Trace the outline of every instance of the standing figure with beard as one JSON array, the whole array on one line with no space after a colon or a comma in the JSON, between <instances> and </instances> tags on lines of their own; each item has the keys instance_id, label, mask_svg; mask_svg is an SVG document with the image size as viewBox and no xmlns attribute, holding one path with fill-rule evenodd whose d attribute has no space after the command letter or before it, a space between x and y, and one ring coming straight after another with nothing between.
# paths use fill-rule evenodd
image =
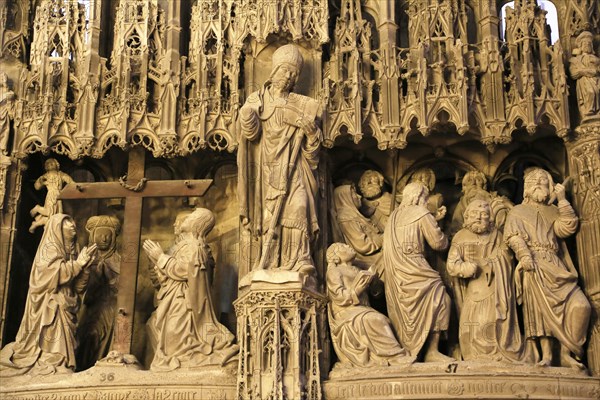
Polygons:
<instances>
[{"instance_id":1,"label":"standing figure with beard","mask_svg":"<svg viewBox=\"0 0 600 400\"><path fill-rule=\"evenodd\" d=\"M385 293L389 317L401 344L411 355L417 357L425 345L424 361L429 362L446 362L455 360L439 352L440 333L448 329L452 301L446 291L439 273L430 266L425 257L427 243L433 249L439 251L446 249L448 245L448 240L427 208L428 190L423 184L415 182L407 184L403 191L402 204L391 214L384 234L382 279L385 285Z\"/></svg>"},{"instance_id":2,"label":"standing figure with beard","mask_svg":"<svg viewBox=\"0 0 600 400\"><path fill-rule=\"evenodd\" d=\"M384 179L383 175L377 171L373 170L366 170L361 176L359 182L359 188L363 197L362 201L368 210L365 214L369 216L373 224L378 228L380 232L383 232L391 211L392 203L392 194L383 191Z\"/></svg>"},{"instance_id":3,"label":"standing figure with beard","mask_svg":"<svg viewBox=\"0 0 600 400\"><path fill-rule=\"evenodd\" d=\"M539 168L533 168L525 172L524 197L523 203L514 207L509 213L505 227L505 239L516 255L519 262L515 272L516 294L518 303L523 305L526 338L537 340L541 346L541 360L537 365L549 367L552 363L552 338L556 338L560 343L560 366L583 369L585 367L572 356L582 357L591 310L589 302L577 284L578 275L562 239L575 234L578 224L578 219L572 207L566 199L564 186L560 184L554 185L549 172ZM558 200L557 206L552 205L554 198Z\"/></svg>"},{"instance_id":4,"label":"standing figure with beard","mask_svg":"<svg viewBox=\"0 0 600 400\"><path fill-rule=\"evenodd\" d=\"M291 92L301 72L303 59L297 45L287 44L274 51L272 62L273 68L269 79L260 90L251 94L240 111L240 118L238 162L238 193L240 204L240 216L243 228L253 240L242 245L249 249L258 243L260 256L253 262L252 269L278 269L298 272L305 279L314 276L315 269L311 254L310 244L319 230L317 217L316 198L318 188L315 172L318 165L321 133L315 122L319 111L318 102L314 99Z\"/></svg>"},{"instance_id":5,"label":"standing figure with beard","mask_svg":"<svg viewBox=\"0 0 600 400\"><path fill-rule=\"evenodd\" d=\"M459 314L459 339L462 356L465 361L486 360L513 362L526 361L529 353L525 354L522 337L518 327L517 312L512 270L512 257L500 231L495 228L491 219L492 213L489 203L484 200L473 200L467 207L464 213L464 228L459 231L454 238L448 255L447 266L448 274L455 278L454 292Z\"/></svg>"}]
</instances>

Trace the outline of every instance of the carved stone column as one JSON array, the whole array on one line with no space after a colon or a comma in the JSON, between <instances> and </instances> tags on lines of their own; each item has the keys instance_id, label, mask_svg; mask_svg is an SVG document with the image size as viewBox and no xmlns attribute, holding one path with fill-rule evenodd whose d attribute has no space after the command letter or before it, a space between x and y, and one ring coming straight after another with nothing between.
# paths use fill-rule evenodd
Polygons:
<instances>
[{"instance_id":1,"label":"carved stone column","mask_svg":"<svg viewBox=\"0 0 600 400\"><path fill-rule=\"evenodd\" d=\"M576 238L580 277L584 291L592 305L592 316L588 338L587 362L591 373L595 376L600 376L600 122L583 125L576 129L576 139L566 145L569 156L571 176L574 178L573 203L580 219L580 227Z\"/></svg>"},{"instance_id":2,"label":"carved stone column","mask_svg":"<svg viewBox=\"0 0 600 400\"><path fill-rule=\"evenodd\" d=\"M267 399L272 400L297 399L318 400L322 398L321 392L320 351L322 341L321 336L325 334L325 312L327 300L325 296L303 286L300 282L286 279L269 279L259 281L256 277L264 271L258 271L249 287L241 289L239 298L234 304L237 316L238 340L240 348L238 373L237 400ZM282 276L295 273L283 272L276 274Z\"/></svg>"},{"instance_id":3,"label":"carved stone column","mask_svg":"<svg viewBox=\"0 0 600 400\"><path fill-rule=\"evenodd\" d=\"M3 158L0 154L0 175L4 175L5 181L0 183L7 193L3 194L0 187L0 308L0 348L4 345L2 339L4 330L7 302L7 297L10 273L10 264L16 230L16 217L17 206L20 198L22 182L22 176L27 167L21 159L6 166L5 161L9 157Z\"/></svg>"}]
</instances>

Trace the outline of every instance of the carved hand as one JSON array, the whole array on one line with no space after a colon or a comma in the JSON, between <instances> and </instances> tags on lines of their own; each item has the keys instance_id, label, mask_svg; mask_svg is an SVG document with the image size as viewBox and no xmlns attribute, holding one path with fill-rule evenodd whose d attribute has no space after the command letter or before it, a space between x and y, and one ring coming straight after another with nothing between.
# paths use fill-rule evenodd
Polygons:
<instances>
[{"instance_id":1,"label":"carved hand","mask_svg":"<svg viewBox=\"0 0 600 400\"><path fill-rule=\"evenodd\" d=\"M157 243L151 240L145 240L143 244L143 249L149 258L152 263L156 263L162 254L164 254L161 246Z\"/></svg>"},{"instance_id":2,"label":"carved hand","mask_svg":"<svg viewBox=\"0 0 600 400\"><path fill-rule=\"evenodd\" d=\"M464 269L461 275L462 275L463 278L469 278L474 277L477 271L477 266L475 263L469 262L467 261L462 264Z\"/></svg>"},{"instance_id":3,"label":"carved hand","mask_svg":"<svg viewBox=\"0 0 600 400\"><path fill-rule=\"evenodd\" d=\"M299 122L300 127L303 132L307 137L311 138L315 136L317 132L317 127L314 121L308 120L309 119L304 119Z\"/></svg>"},{"instance_id":4,"label":"carved hand","mask_svg":"<svg viewBox=\"0 0 600 400\"><path fill-rule=\"evenodd\" d=\"M78 256L77 261L82 267L88 266L89 265L91 260L95 257L97 250L97 246L95 243L87 247L84 247Z\"/></svg>"},{"instance_id":5,"label":"carved hand","mask_svg":"<svg viewBox=\"0 0 600 400\"><path fill-rule=\"evenodd\" d=\"M441 220L445 217L447 210L445 206L442 206L438 208L438 209L435 216L436 221L440 221Z\"/></svg>"},{"instance_id":6,"label":"carved hand","mask_svg":"<svg viewBox=\"0 0 600 400\"><path fill-rule=\"evenodd\" d=\"M565 200L566 200L565 187L561 184L559 183L555 185L554 189L555 195L558 201Z\"/></svg>"},{"instance_id":7,"label":"carved hand","mask_svg":"<svg viewBox=\"0 0 600 400\"><path fill-rule=\"evenodd\" d=\"M530 272L535 271L535 263L532 258L532 257L528 255L521 258L520 263L524 271Z\"/></svg>"}]
</instances>

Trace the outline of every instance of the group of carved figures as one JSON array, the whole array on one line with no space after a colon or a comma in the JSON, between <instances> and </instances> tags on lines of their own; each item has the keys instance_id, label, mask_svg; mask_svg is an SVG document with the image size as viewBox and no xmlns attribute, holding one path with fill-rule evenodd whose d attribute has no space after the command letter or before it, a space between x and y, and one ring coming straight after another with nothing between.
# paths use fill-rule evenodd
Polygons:
<instances>
[{"instance_id":1,"label":"group of carved figures","mask_svg":"<svg viewBox=\"0 0 600 400\"><path fill-rule=\"evenodd\" d=\"M432 193L436 183L433 171L425 169L413 174L411 181L404 187L398 208L391 194L382 192L383 175L368 170L359 182L362 200L351 184L334 189L335 217L345 243L333 243L326 252L330 332L340 363L358 367L409 363L417 360L447 362L452 359L439 351L440 336L448 330L452 306L449 289L459 316L459 341L463 359L552 364L553 337L561 344L560 365L583 368L577 358L582 356L591 307L577 284L577 275L562 239L573 234L579 222L561 184L555 184L547 171L534 168L525 174L524 203L513 207L507 199L485 191L485 175L476 171L467 173L463 181L463 196L452 218L453 238L443 277L428 262L434 251L447 249L449 240L438 224L447 214L440 195ZM319 229L315 196L319 190L316 175L322 132L317 128L318 104L312 99L291 92L304 62L296 45L285 45L274 52L271 77L259 91L251 94L240 111L238 195L241 227L261 244L261 254L254 268L296 272L304 284L315 287L317 273L310 252ZM77 253L74 220L60 212L57 196L63 184L69 182L54 163L46 163L47 172L35 185L49 188L45 206L34 209L45 229L33 264L24 316L15 342L7 345L0 353L0 366L10 373L21 374L34 369L39 371L74 370L78 353L86 366L105 354L111 340L119 266L115 248L119 223L112 216L92 217L87 224L91 244ZM155 347L151 370L167 370L204 365L225 365L236 361L238 348L231 333L214 316L208 276L214 262L205 238L216 222L212 213L204 208L179 215L175 223L175 242L167 253L154 241L145 241L143 248L151 262L158 293L158 306L149 323L150 341ZM375 278L383 282L388 317L369 307L368 289ZM517 304L522 304L525 334L521 334L517 320ZM91 318L84 313L79 328L86 335L77 335L77 321L82 302ZM80 351L76 352L77 336L87 336ZM518 262L513 268L513 252Z\"/></svg>"},{"instance_id":2,"label":"group of carved figures","mask_svg":"<svg viewBox=\"0 0 600 400\"><path fill-rule=\"evenodd\" d=\"M461 226L453 236L443 273L437 272L433 252L447 249L450 241L437 223L446 214L436 195L431 202L429 180L420 177L434 175L432 170L418 171L404 188L400 205L390 213L390 194L382 192L383 178L377 171L365 171L359 182L363 200L351 184L335 188L335 202L339 227L346 244L336 242L327 250L327 288L330 299L329 320L334 347L341 362L360 367L411 362L416 359L427 361L452 361L450 357L439 353L440 334L448 330L453 299L458 318L458 342L462 359L466 361L496 361L583 368L581 361L591 310L589 302L577 284L578 275L562 239L574 234L578 225L578 218L565 196L565 186L553 183L549 172L533 167L525 173L524 202L514 207L506 198L485 191L485 176L479 171L468 172L463 180L463 195L454 213L451 228ZM368 306L368 288L373 279L380 279L384 284L388 318ZM517 305L522 305L525 336L521 334L517 317ZM552 360L555 339L560 346L560 361ZM381 222L387 219L383 230Z\"/></svg>"},{"instance_id":3,"label":"group of carved figures","mask_svg":"<svg viewBox=\"0 0 600 400\"><path fill-rule=\"evenodd\" d=\"M90 217L86 224L90 243L79 252L77 248L75 222L67 214L57 213L49 217L33 264L29 284L29 291L23 319L15 341L4 347L0 353L0 364L3 376L14 376L29 373L42 375L88 368L105 357L112 358L115 354L109 354L114 336L117 293L121 259L117 251L117 236L120 230L120 222L116 217L104 215ZM166 254L157 242L147 240L142 247L152 262L152 270L158 282L158 306L148 324L154 351L151 369L161 371L209 365L223 366L236 360L238 349L232 334L216 319L211 301L208 275L214 262L205 238L216 222L213 213L203 208L182 212L175 221L175 242Z\"/></svg>"}]
</instances>

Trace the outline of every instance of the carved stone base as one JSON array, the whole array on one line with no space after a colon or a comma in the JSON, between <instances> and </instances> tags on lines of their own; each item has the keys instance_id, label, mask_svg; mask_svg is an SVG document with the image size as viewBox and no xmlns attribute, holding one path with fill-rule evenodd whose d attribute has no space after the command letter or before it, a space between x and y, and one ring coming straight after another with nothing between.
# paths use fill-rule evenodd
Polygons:
<instances>
[{"instance_id":1,"label":"carved stone base","mask_svg":"<svg viewBox=\"0 0 600 400\"><path fill-rule=\"evenodd\" d=\"M3 380L0 386L0 398L8 400L23 400L27 399L46 400L194 400L212 399L219 400L230 400L235 398L236 368L226 369L205 368L194 370L180 370L159 373L148 371L141 371L134 367L124 365L111 367L97 366L80 373L45 376L25 376Z\"/></svg>"},{"instance_id":2,"label":"carved stone base","mask_svg":"<svg viewBox=\"0 0 600 400\"><path fill-rule=\"evenodd\" d=\"M480 399L484 398L505 399L521 398L550 400L555 399L600 399L600 379L566 368L543 368L527 365L514 365L490 363L458 362L449 364L433 363L419 363L408 366L380 368L371 368L363 370L339 368L337 364L330 375L329 380L324 382L324 399L331 400L410 399L447 399L451 398L470 399Z\"/></svg>"},{"instance_id":3,"label":"carved stone base","mask_svg":"<svg viewBox=\"0 0 600 400\"><path fill-rule=\"evenodd\" d=\"M320 370L319 355L322 341L320 335L324 335L326 297L312 289L303 286L301 277L298 273L283 271L280 278L275 270L263 274L261 270L260 278L247 280L249 285L240 291L240 296L234 304L237 316L238 340L240 348L237 393L237 398L241 400L260 399L280 400L287 399L305 399L316 400L321 399ZM292 280L290 274L296 275Z\"/></svg>"}]
</instances>

